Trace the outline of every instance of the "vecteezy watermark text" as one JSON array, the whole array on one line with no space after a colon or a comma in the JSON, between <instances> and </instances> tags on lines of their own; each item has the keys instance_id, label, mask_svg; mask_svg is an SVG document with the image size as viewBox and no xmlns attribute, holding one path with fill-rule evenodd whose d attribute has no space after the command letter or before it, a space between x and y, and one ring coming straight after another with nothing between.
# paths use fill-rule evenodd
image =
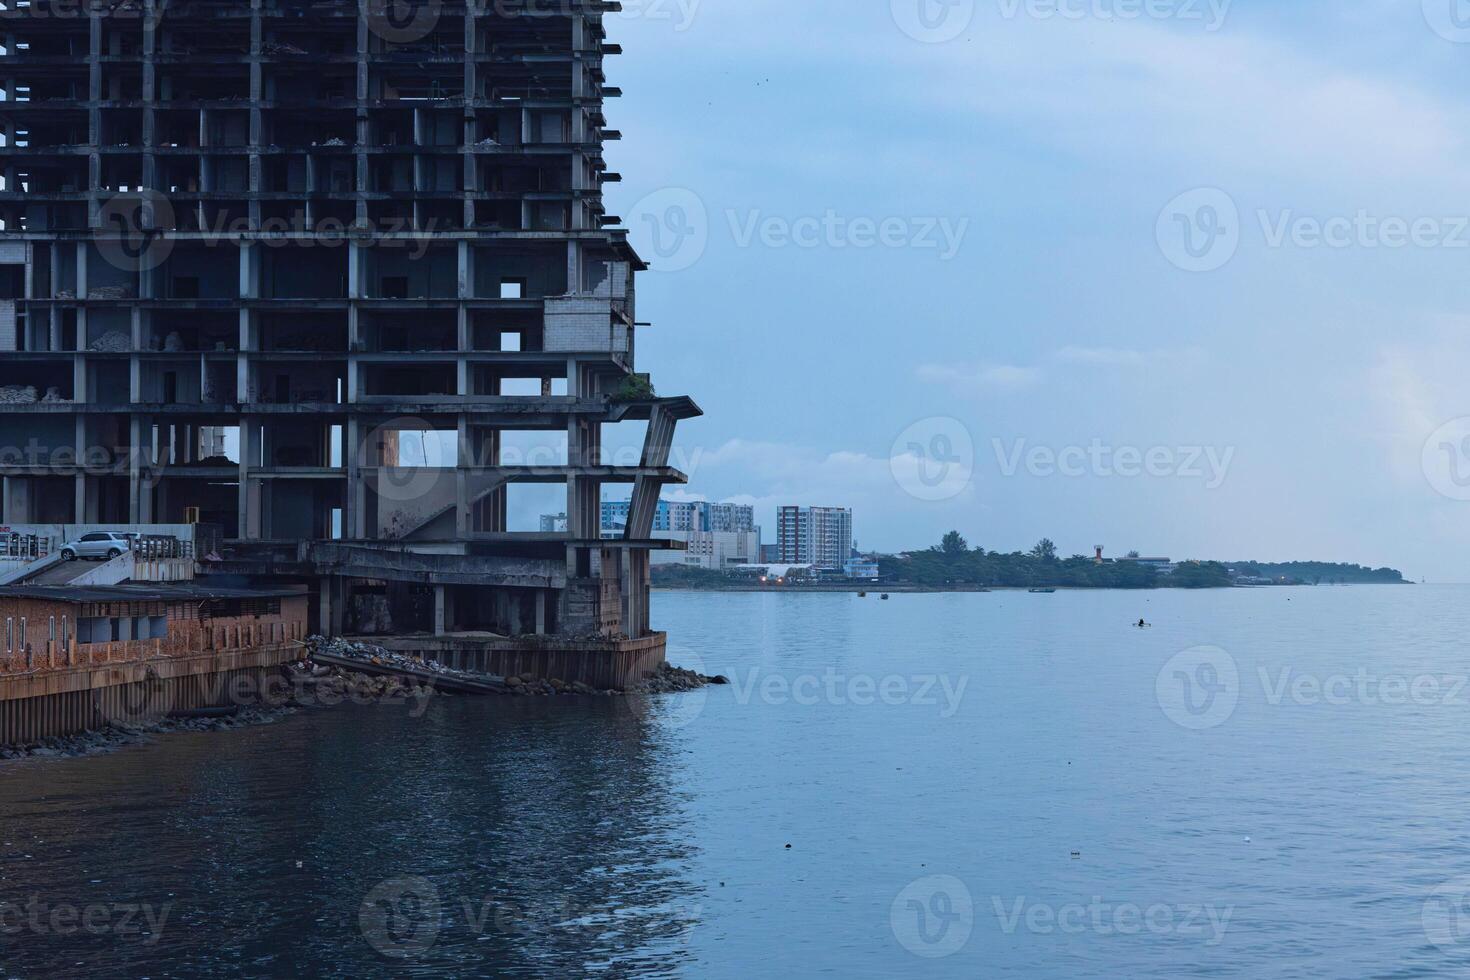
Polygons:
<instances>
[{"instance_id":1,"label":"vecteezy watermark text","mask_svg":"<svg viewBox=\"0 0 1470 980\"><path fill-rule=\"evenodd\" d=\"M566 895L523 901L496 895L445 896L434 882L422 876L404 875L379 881L364 897L358 911L358 927L368 945L387 959L408 960L427 954L437 943L446 925L462 925L470 934L482 938L492 935L519 937L530 933L575 936L604 932L614 921L631 921L626 910L607 904L586 904ZM702 906L673 903L639 912L649 931L686 939L702 917Z\"/></svg>"},{"instance_id":2,"label":"vecteezy watermark text","mask_svg":"<svg viewBox=\"0 0 1470 980\"><path fill-rule=\"evenodd\" d=\"M731 683L737 702L746 705L756 700L769 705L794 704L804 706L823 704L841 706L901 705L938 708L940 718L949 719L958 712L970 678L928 674L875 676L866 674L846 675L830 667L820 674L783 675L757 667L731 674Z\"/></svg>"},{"instance_id":3,"label":"vecteezy watermark text","mask_svg":"<svg viewBox=\"0 0 1470 980\"><path fill-rule=\"evenodd\" d=\"M1143 20L1172 21L1201 24L1206 32L1216 32L1224 26L1233 0L998 0L1001 16L1007 20L1014 20L1024 16L1036 20L1068 20L1128 21Z\"/></svg>"},{"instance_id":4,"label":"vecteezy watermark text","mask_svg":"<svg viewBox=\"0 0 1470 980\"><path fill-rule=\"evenodd\" d=\"M142 945L151 946L159 942L172 910L172 903L161 904L116 902L79 904L65 903L50 903L33 893L24 903L0 901L0 937L39 936L116 936L125 941L136 941Z\"/></svg>"},{"instance_id":5,"label":"vecteezy watermark text","mask_svg":"<svg viewBox=\"0 0 1470 980\"><path fill-rule=\"evenodd\" d=\"M1031 901L1022 896L1006 899L992 895L992 908L1003 933L1010 935L1023 931L1039 935L1074 935L1088 933L1102 936L1151 934L1203 939L1204 946L1216 946L1222 943L1234 912L1233 906L1217 907L1213 905L1154 903L1146 905L1129 902L1113 903L1094 895L1088 903L1074 902L1057 905Z\"/></svg>"},{"instance_id":6,"label":"vecteezy watermark text","mask_svg":"<svg viewBox=\"0 0 1470 980\"><path fill-rule=\"evenodd\" d=\"M1364 666L1324 674L1300 670L1291 665L1261 666L1254 671L1255 688L1250 695L1269 708L1362 706L1368 708L1433 707L1470 708L1470 675L1452 672L1396 673ZM1181 727L1198 731L1218 727L1230 719L1247 693L1249 674L1242 674L1234 657L1221 647L1201 646L1182 651L1171 658L1156 675L1156 698L1166 717Z\"/></svg>"},{"instance_id":7,"label":"vecteezy watermark text","mask_svg":"<svg viewBox=\"0 0 1470 980\"><path fill-rule=\"evenodd\" d=\"M730 209L724 212L736 247L748 248L757 243L772 250L792 247L802 249L910 249L936 251L942 261L951 260L959 253L970 224L970 219L933 216L846 217L829 208L821 215L790 217L766 214L757 208L746 212Z\"/></svg>"},{"instance_id":8,"label":"vecteezy watermark text","mask_svg":"<svg viewBox=\"0 0 1470 980\"><path fill-rule=\"evenodd\" d=\"M1030 444L1024 439L1012 440L1009 445L999 438L991 440L1000 473L1009 479L1023 471L1034 477L1060 476L1070 478L1096 477L1134 479L1143 477L1203 480L1207 489L1216 489L1223 485L1235 455L1235 447L1193 446L1111 446L1096 438L1085 446L1077 445L1058 447Z\"/></svg>"},{"instance_id":9,"label":"vecteezy watermark text","mask_svg":"<svg viewBox=\"0 0 1470 980\"><path fill-rule=\"evenodd\" d=\"M1461 250L1470 248L1470 214L1397 215L1380 213L1364 207L1340 214L1307 214L1292 208L1258 208L1245 219L1232 195L1218 188L1197 188L1176 196L1161 212L1156 223L1156 239L1161 252L1174 266L1189 272L1209 272L1222 268L1234 258L1248 235L1269 250L1394 251L1409 249L1432 250Z\"/></svg>"},{"instance_id":10,"label":"vecteezy watermark text","mask_svg":"<svg viewBox=\"0 0 1470 980\"><path fill-rule=\"evenodd\" d=\"M830 207L821 213L789 215L775 214L759 209L725 209L724 221L730 242L737 248L861 251L880 249L928 252L945 262L954 259L961 251L972 221L967 217L928 215L845 215ZM718 223L699 194L687 188L664 188L647 194L633 205L628 215L628 225L640 252L652 259L654 271L679 272L694 266L706 253Z\"/></svg>"}]
</instances>

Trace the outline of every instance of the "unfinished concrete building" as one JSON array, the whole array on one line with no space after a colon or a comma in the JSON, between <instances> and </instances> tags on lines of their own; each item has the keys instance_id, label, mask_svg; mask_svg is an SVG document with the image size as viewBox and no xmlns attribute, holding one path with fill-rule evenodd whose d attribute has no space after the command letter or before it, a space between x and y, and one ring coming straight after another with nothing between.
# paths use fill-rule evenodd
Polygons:
<instances>
[{"instance_id":1,"label":"unfinished concrete building","mask_svg":"<svg viewBox=\"0 0 1470 980\"><path fill-rule=\"evenodd\" d=\"M603 58L619 49L604 39L604 1L468 6L448 0L37 0L0 9L0 227L0 519L9 524L197 522L222 526L225 543L200 572L254 581L302 581L312 586L314 626L332 632L596 636L612 641L648 639L648 570L654 511L661 486L685 479L667 464L675 422L700 414L689 398L657 398L635 367L634 274L644 266L604 208L606 118ZM508 502L527 483L565 487L568 531L554 534L508 527ZM630 466L602 465L604 427L647 423L642 459ZM634 505L623 539L599 539L601 488L631 483ZM510 433L542 433L558 458L507 459L502 443Z\"/></svg>"}]
</instances>

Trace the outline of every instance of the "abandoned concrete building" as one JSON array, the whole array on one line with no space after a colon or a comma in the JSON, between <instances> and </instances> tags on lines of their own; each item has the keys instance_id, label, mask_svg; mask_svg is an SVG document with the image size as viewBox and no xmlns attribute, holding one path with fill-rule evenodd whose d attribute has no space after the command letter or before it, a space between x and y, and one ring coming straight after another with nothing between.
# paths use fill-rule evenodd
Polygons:
<instances>
[{"instance_id":1,"label":"abandoned concrete building","mask_svg":"<svg viewBox=\"0 0 1470 980\"><path fill-rule=\"evenodd\" d=\"M635 274L645 267L603 205L603 184L620 179L604 163L605 101L621 93L604 82L604 15L618 5L594 0L522 5L396 0L32 0L0 11L0 467L4 524L218 525L219 553L199 556L199 576L246 587L307 585L312 629L342 633L474 635L482 645L534 636L648 644L649 549L677 547L652 534L660 488L686 479L668 463L675 423L701 413L688 397L660 398L635 371ZM514 496L532 483L566 489L567 530L546 532L509 526ZM600 539L599 508L604 484L632 485L631 515L620 540ZM643 436L642 458L606 466L601 450L605 427L627 425ZM510 458L505 440L530 433L555 448L555 460ZM430 440L445 451L409 453Z\"/></svg>"}]
</instances>

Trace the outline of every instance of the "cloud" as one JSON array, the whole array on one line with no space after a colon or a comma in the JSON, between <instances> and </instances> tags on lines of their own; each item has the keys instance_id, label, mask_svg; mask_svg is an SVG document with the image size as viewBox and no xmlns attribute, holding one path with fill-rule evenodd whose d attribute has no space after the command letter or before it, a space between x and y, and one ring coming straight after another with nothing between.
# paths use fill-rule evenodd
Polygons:
<instances>
[{"instance_id":1,"label":"cloud","mask_svg":"<svg viewBox=\"0 0 1470 980\"><path fill-rule=\"evenodd\" d=\"M1038 368L1004 364L971 366L939 364L923 364L915 371L920 380L946 385L961 393L984 393L1017 391L1035 386L1043 380L1045 374Z\"/></svg>"}]
</instances>

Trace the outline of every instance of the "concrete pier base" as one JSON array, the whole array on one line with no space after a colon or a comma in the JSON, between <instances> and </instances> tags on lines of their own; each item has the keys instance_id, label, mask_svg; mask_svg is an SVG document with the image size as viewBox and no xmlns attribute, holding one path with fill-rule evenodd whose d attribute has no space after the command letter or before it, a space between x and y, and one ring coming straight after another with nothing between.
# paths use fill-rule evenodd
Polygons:
<instances>
[{"instance_id":1,"label":"concrete pier base","mask_svg":"<svg viewBox=\"0 0 1470 980\"><path fill-rule=\"evenodd\" d=\"M545 636L514 638L457 635L354 638L399 654L433 660L454 669L503 677L528 675L539 680L559 679L569 684L579 682L601 690L623 690L666 662L667 634L655 633L643 637L610 639Z\"/></svg>"}]
</instances>

